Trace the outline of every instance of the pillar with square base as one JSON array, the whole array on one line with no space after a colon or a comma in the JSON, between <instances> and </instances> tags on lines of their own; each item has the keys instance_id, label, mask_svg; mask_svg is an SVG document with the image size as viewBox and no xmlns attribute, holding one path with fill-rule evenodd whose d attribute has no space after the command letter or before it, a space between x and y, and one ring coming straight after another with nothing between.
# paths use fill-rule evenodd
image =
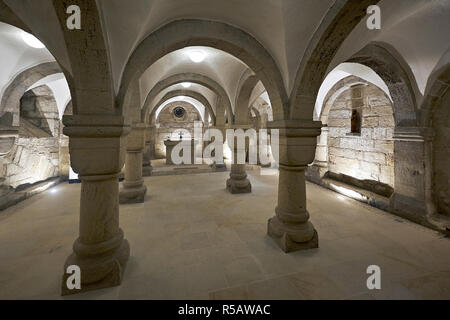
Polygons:
<instances>
[{"instance_id":1,"label":"pillar with square base","mask_svg":"<svg viewBox=\"0 0 450 320\"><path fill-rule=\"evenodd\" d=\"M225 160L222 156L222 161L220 162L216 162L214 161L213 165L212 165L216 172L217 171L227 171L226 164L225 165ZM214 129L219 130L222 134L222 138L226 137L225 136L225 126L214 126L207 129ZM205 147L211 143L212 141L211 142L208 138L203 142L207 145ZM213 150L211 155L215 158L216 154L215 150ZM222 147L222 154L223 152L223 145Z\"/></svg>"},{"instance_id":2,"label":"pillar with square base","mask_svg":"<svg viewBox=\"0 0 450 320\"><path fill-rule=\"evenodd\" d=\"M146 177L152 175L152 171L153 169L151 164L151 160L153 147L153 132L154 126L148 125L147 126L145 130L145 145L143 153L143 159L142 176Z\"/></svg>"},{"instance_id":3,"label":"pillar with square base","mask_svg":"<svg viewBox=\"0 0 450 320\"><path fill-rule=\"evenodd\" d=\"M122 184L119 195L119 200L120 204L133 203L143 203L147 189L144 183L142 175L142 164L143 154L142 156L145 140L145 125L141 123L132 125L131 131L127 138L125 171L125 179Z\"/></svg>"},{"instance_id":4,"label":"pillar with square base","mask_svg":"<svg viewBox=\"0 0 450 320\"><path fill-rule=\"evenodd\" d=\"M228 191L233 194L251 193L251 183L247 177L245 166L246 168L246 164L232 164L231 167L230 178L226 182L226 186Z\"/></svg>"},{"instance_id":5,"label":"pillar with square base","mask_svg":"<svg viewBox=\"0 0 450 320\"><path fill-rule=\"evenodd\" d=\"M251 193L251 183L247 177L245 160L248 143L244 143L241 147L237 142L237 137L234 142L231 146L229 142L229 144L232 149L232 154L233 160L231 165L230 178L226 182L226 186L228 191L233 194ZM238 155L244 155L239 159ZM242 128L244 127L236 127L236 129ZM243 161L245 163L239 163Z\"/></svg>"},{"instance_id":6,"label":"pillar with square base","mask_svg":"<svg viewBox=\"0 0 450 320\"><path fill-rule=\"evenodd\" d=\"M275 212L275 216L268 220L268 235L272 237L284 252L289 252L313 248L318 248L318 234L313 225L309 220L309 214L306 207L306 192L305 171L309 163L313 162L315 153L317 138L320 134L321 130L321 122L302 120L286 120L269 123L270 129L279 129L279 175L278 202Z\"/></svg>"},{"instance_id":7,"label":"pillar with square base","mask_svg":"<svg viewBox=\"0 0 450 320\"><path fill-rule=\"evenodd\" d=\"M64 134L69 136L69 147L72 167L79 175L81 182L80 217L79 236L73 244L73 253L66 259L62 284L62 295L72 294L97 289L120 285L125 266L130 254L130 249L128 241L124 239L124 234L119 225L119 192L118 175L124 163L125 147L125 137L129 130L124 124L123 117L119 116L93 115L79 115L75 116L64 116ZM78 266L81 271L81 289L71 289L67 288L67 281L71 274L66 273L67 268L72 265Z\"/></svg>"}]
</instances>

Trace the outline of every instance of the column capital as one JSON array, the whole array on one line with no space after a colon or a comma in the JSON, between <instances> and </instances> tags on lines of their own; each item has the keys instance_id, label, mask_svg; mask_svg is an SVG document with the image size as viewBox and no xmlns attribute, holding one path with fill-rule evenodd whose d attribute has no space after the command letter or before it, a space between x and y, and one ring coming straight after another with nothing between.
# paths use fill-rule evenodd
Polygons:
<instances>
[{"instance_id":1,"label":"column capital","mask_svg":"<svg viewBox=\"0 0 450 320\"><path fill-rule=\"evenodd\" d=\"M286 169L291 166L297 170L303 170L309 164L313 162L315 155L315 151L317 143L317 138L321 133L322 124L320 121L302 120L281 120L268 123L268 129L279 129L279 161L281 169ZM272 139L275 137L272 133Z\"/></svg>"},{"instance_id":2,"label":"column capital","mask_svg":"<svg viewBox=\"0 0 450 320\"><path fill-rule=\"evenodd\" d=\"M127 137L127 143L126 150L129 152L138 152L142 151L145 145L145 137L146 125L142 123L135 123L133 124L132 125L131 130Z\"/></svg>"},{"instance_id":3,"label":"column capital","mask_svg":"<svg viewBox=\"0 0 450 320\"><path fill-rule=\"evenodd\" d=\"M245 130L253 128L254 127L250 124L233 124L229 125L226 129L233 129L238 130L236 129L241 129Z\"/></svg>"},{"instance_id":4,"label":"column capital","mask_svg":"<svg viewBox=\"0 0 450 320\"><path fill-rule=\"evenodd\" d=\"M434 135L433 129L428 127L398 127L394 129L393 140L397 141L420 142L428 141L433 139Z\"/></svg>"},{"instance_id":5,"label":"column capital","mask_svg":"<svg viewBox=\"0 0 450 320\"><path fill-rule=\"evenodd\" d=\"M106 115L71 115L63 117L64 128L63 133L70 137L69 146L71 157L71 164L75 172L79 173L81 177L87 176L119 173L124 163L125 138L130 131L130 127L126 125L122 116Z\"/></svg>"},{"instance_id":6,"label":"column capital","mask_svg":"<svg viewBox=\"0 0 450 320\"><path fill-rule=\"evenodd\" d=\"M289 136L306 136L304 137L312 136L316 136L320 135L320 131L323 126L321 121L305 120L274 120L276 121L271 121L266 124L269 129L278 129L282 132Z\"/></svg>"},{"instance_id":7,"label":"column capital","mask_svg":"<svg viewBox=\"0 0 450 320\"><path fill-rule=\"evenodd\" d=\"M1 125L0 128L0 155L2 155L6 154L11 151L14 145L16 140L19 136L19 127L7 126Z\"/></svg>"}]
</instances>

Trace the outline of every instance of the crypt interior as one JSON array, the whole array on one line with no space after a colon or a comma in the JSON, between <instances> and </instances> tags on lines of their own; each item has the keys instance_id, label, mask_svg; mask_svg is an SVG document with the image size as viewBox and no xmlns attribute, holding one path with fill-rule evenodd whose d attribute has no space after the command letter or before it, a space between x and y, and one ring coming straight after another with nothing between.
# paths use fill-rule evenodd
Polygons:
<instances>
[{"instance_id":1,"label":"crypt interior","mask_svg":"<svg viewBox=\"0 0 450 320\"><path fill-rule=\"evenodd\" d=\"M80 8L80 29L68 28L66 1L0 0L0 299L450 299L450 75L450 0L213 0L120 0L70 1ZM192 146L190 163L175 163L171 151L184 141L194 141L195 129L206 135L212 128L224 133L229 129L265 129L272 141L278 131L278 156L272 145L262 146L256 163L234 164L232 147L225 140L216 151L224 161L196 157L208 144L204 141ZM368 290L366 269L372 265L380 266L382 278L380 290ZM367 7L377 5L381 11L381 29L368 29ZM67 267L75 264L81 269L81 289L69 289ZM260 161L261 153L273 160L269 165Z\"/></svg>"}]
</instances>

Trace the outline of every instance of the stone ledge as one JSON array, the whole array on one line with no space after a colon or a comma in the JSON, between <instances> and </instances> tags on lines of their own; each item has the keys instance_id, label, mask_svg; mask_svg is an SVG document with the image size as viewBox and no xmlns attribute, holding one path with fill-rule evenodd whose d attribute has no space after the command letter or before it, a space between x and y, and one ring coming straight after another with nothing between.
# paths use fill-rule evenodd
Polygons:
<instances>
[{"instance_id":1,"label":"stone ledge","mask_svg":"<svg viewBox=\"0 0 450 320\"><path fill-rule=\"evenodd\" d=\"M385 211L389 211L390 201L388 197L385 197L370 191L351 185L345 183L340 181L329 178L315 179L311 179L307 177L308 180L319 185L351 198L356 200L367 204L374 207Z\"/></svg>"},{"instance_id":2,"label":"stone ledge","mask_svg":"<svg viewBox=\"0 0 450 320\"><path fill-rule=\"evenodd\" d=\"M0 196L0 210L3 210L31 197L36 194L40 193L62 182L62 179L59 177L55 177L33 184L29 186L20 186L6 194Z\"/></svg>"}]
</instances>

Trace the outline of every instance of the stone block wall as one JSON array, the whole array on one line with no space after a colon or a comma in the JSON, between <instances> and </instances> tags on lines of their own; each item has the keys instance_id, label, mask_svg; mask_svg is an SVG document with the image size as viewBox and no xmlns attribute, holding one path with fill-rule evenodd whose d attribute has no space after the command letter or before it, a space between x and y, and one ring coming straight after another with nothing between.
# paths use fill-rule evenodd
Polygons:
<instances>
[{"instance_id":1,"label":"stone block wall","mask_svg":"<svg viewBox=\"0 0 450 320\"><path fill-rule=\"evenodd\" d=\"M59 138L21 138L19 137L14 145L12 150L4 157L0 159L0 174L2 181L1 183L6 186L10 186L14 188L27 183L31 184L39 181L58 176L59 172Z\"/></svg>"},{"instance_id":2,"label":"stone block wall","mask_svg":"<svg viewBox=\"0 0 450 320\"><path fill-rule=\"evenodd\" d=\"M174 102L167 105L160 113L157 120L156 118L157 127L155 131L154 158L165 158L166 152L166 148L164 144L164 141L169 139L175 133L182 129L189 133L193 138L194 134L194 121L201 121L201 117L198 111L194 106L187 102ZM173 110L180 105L186 110L184 118L178 118L173 114Z\"/></svg>"},{"instance_id":3,"label":"stone block wall","mask_svg":"<svg viewBox=\"0 0 450 320\"><path fill-rule=\"evenodd\" d=\"M363 104L361 108L361 134L351 133L352 98L354 99L351 88L343 92L334 102L328 114L328 170L333 173L346 175L361 180L372 180L394 187L394 142L392 138L395 124L391 102L384 92L373 85L362 86Z\"/></svg>"},{"instance_id":4,"label":"stone block wall","mask_svg":"<svg viewBox=\"0 0 450 320\"><path fill-rule=\"evenodd\" d=\"M24 95L21 100L20 109L20 121L19 136L15 139L11 150L0 158L0 195L8 193L14 188L28 184L33 184L59 175L60 170L61 122L59 118L56 102L49 88L45 86L41 86L28 91Z\"/></svg>"},{"instance_id":5,"label":"stone block wall","mask_svg":"<svg viewBox=\"0 0 450 320\"><path fill-rule=\"evenodd\" d=\"M24 119L36 127L47 133L51 136L55 136L59 135L59 131L60 123L58 111L55 100L50 90L45 86L41 86L28 91L24 95L21 100L20 109L20 120Z\"/></svg>"},{"instance_id":6,"label":"stone block wall","mask_svg":"<svg viewBox=\"0 0 450 320\"><path fill-rule=\"evenodd\" d=\"M434 132L432 161L433 163L433 196L437 211L450 217L450 172L449 168L450 160L450 113L449 109L450 103L450 92L448 89L440 104L433 113L433 128Z\"/></svg>"}]
</instances>

